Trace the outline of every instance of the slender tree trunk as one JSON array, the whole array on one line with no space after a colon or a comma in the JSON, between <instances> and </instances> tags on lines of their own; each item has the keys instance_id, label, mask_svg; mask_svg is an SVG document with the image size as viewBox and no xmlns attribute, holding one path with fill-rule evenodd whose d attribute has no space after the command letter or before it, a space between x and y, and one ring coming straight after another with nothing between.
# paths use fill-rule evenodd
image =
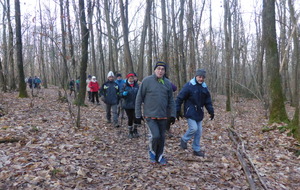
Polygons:
<instances>
[{"instance_id":1,"label":"slender tree trunk","mask_svg":"<svg viewBox=\"0 0 300 190\"><path fill-rule=\"evenodd\" d=\"M16 60L18 65L19 73L19 97L23 98L28 96L26 89L25 77L24 74L23 63L22 44L21 24L21 20L20 17L21 13L20 8L20 4L19 0L15 0L15 14L16 32Z\"/></svg>"},{"instance_id":2,"label":"slender tree trunk","mask_svg":"<svg viewBox=\"0 0 300 190\"><path fill-rule=\"evenodd\" d=\"M3 42L2 46L3 52L3 67L1 69L2 75L3 77L1 82L2 82L1 90L4 92L8 91L7 90L7 80L8 66L7 68L8 54L7 42L6 31L6 25L7 24L3 24L3 32L2 36ZM6 3L4 1L3 6L3 20L2 18L3 23L5 23L5 17L7 9L6 7Z\"/></svg>"},{"instance_id":3,"label":"slender tree trunk","mask_svg":"<svg viewBox=\"0 0 300 190\"><path fill-rule=\"evenodd\" d=\"M148 69L147 75L151 75L152 73L152 71L153 67L152 69L153 55L153 35L152 28L151 15L148 19L148 57L147 61ZM143 77L143 76L144 75L140 75L138 76L141 81ZM152 3L153 5L153 2Z\"/></svg>"},{"instance_id":4,"label":"slender tree trunk","mask_svg":"<svg viewBox=\"0 0 300 190\"><path fill-rule=\"evenodd\" d=\"M98 33L98 46L99 50L100 64L100 79L101 85L106 80L105 71L105 65L104 56L102 40L102 31L101 16L100 4L100 0L97 0L97 22L98 30L97 35Z\"/></svg>"},{"instance_id":5,"label":"slender tree trunk","mask_svg":"<svg viewBox=\"0 0 300 190\"><path fill-rule=\"evenodd\" d=\"M166 2L165 0L161 0L161 4L162 18L162 47L163 45L162 61L163 61L167 63L168 63L168 49L167 26L168 22L167 24L166 6ZM166 72L167 74L168 72L168 68Z\"/></svg>"},{"instance_id":6,"label":"slender tree trunk","mask_svg":"<svg viewBox=\"0 0 300 190\"><path fill-rule=\"evenodd\" d=\"M64 11L63 0L60 0L60 18L61 24L62 42L62 56L63 64L62 81L62 87L65 88L67 87L68 81L68 72L67 59L66 46L66 42L65 38L66 36L65 27L65 23L64 19L65 19Z\"/></svg>"},{"instance_id":7,"label":"slender tree trunk","mask_svg":"<svg viewBox=\"0 0 300 190\"><path fill-rule=\"evenodd\" d=\"M195 46L195 34L193 20L194 22L194 18L193 1L191 0L189 0L189 5L188 3L189 9L187 23L187 34L189 46L189 56L190 66L188 71L189 75L189 78L192 78L194 75L196 69L195 67L196 63Z\"/></svg>"},{"instance_id":8,"label":"slender tree trunk","mask_svg":"<svg viewBox=\"0 0 300 190\"><path fill-rule=\"evenodd\" d=\"M109 52L108 51L109 57L109 63L108 70L110 70L115 71L115 67L113 59L113 53L112 36L111 26L110 17L110 10L108 4L108 0L104 0L104 7L106 20L106 24L108 33Z\"/></svg>"},{"instance_id":9,"label":"slender tree trunk","mask_svg":"<svg viewBox=\"0 0 300 190\"><path fill-rule=\"evenodd\" d=\"M95 76L98 76L96 61L95 45L94 38L93 20L93 15L95 3L94 0L92 3L92 0L89 0L88 3L88 17L89 21L88 22L90 34L90 38L91 46L90 45L91 51L91 56L92 68L93 68L91 73Z\"/></svg>"},{"instance_id":10,"label":"slender tree trunk","mask_svg":"<svg viewBox=\"0 0 300 190\"><path fill-rule=\"evenodd\" d=\"M290 12L291 21L293 25L293 27L297 27L296 28L295 32L293 32L293 40L294 50L293 54L295 57L295 68L294 73L295 71L294 78L295 76L294 88L295 108L296 108L291 125L292 129L294 129L294 135L300 142L300 132L299 113L299 68L300 61L299 50L299 46L298 29L297 20L295 16L294 4L293 4L292 0L288 0L288 1Z\"/></svg>"},{"instance_id":11,"label":"slender tree trunk","mask_svg":"<svg viewBox=\"0 0 300 190\"><path fill-rule=\"evenodd\" d=\"M270 110L270 115L269 122L284 122L288 121L288 119L285 108L284 102L284 98L281 85L281 77L279 71L279 61L277 45L276 37L275 16L275 0L263 0L263 17L262 15L263 21L263 34L264 38L263 39L265 43L266 53L267 76L269 76L268 83L269 83L269 87L271 102L269 112Z\"/></svg>"},{"instance_id":12,"label":"slender tree trunk","mask_svg":"<svg viewBox=\"0 0 300 190\"><path fill-rule=\"evenodd\" d=\"M146 12L145 13L143 27L141 37L139 52L138 61L138 72L137 70L138 76L143 76L144 66L144 62L145 44L146 39L148 24L149 26L149 20L151 15L151 9L153 1L154 0L147 0Z\"/></svg>"},{"instance_id":13,"label":"slender tree trunk","mask_svg":"<svg viewBox=\"0 0 300 190\"><path fill-rule=\"evenodd\" d=\"M179 24L180 29L179 34L179 58L181 65L180 63L181 76L182 79L180 83L180 86L183 86L185 82L186 81L188 80L187 76L186 65L186 60L184 50L184 29L183 24L184 12L184 8L185 0L180 0L180 7Z\"/></svg>"},{"instance_id":14,"label":"slender tree trunk","mask_svg":"<svg viewBox=\"0 0 300 190\"><path fill-rule=\"evenodd\" d=\"M86 92L86 82L85 84L86 79L86 75L88 58L88 47L89 31L86 25L86 21L84 5L84 0L79 0L80 19L81 33L81 40L82 38L81 45L81 57L80 76L80 89L78 97L78 105L84 105L84 103Z\"/></svg>"},{"instance_id":15,"label":"slender tree trunk","mask_svg":"<svg viewBox=\"0 0 300 190\"><path fill-rule=\"evenodd\" d=\"M175 6L175 2L173 0L172 3L172 25L174 46L174 59L175 71L175 75L178 81L177 80L177 85L180 90L182 86L181 85L183 82L181 77L180 76L180 72L179 57L178 40L178 38L176 28Z\"/></svg>"},{"instance_id":16,"label":"slender tree trunk","mask_svg":"<svg viewBox=\"0 0 300 190\"><path fill-rule=\"evenodd\" d=\"M73 35L72 37L71 23L69 7L69 0L66 0L67 19L68 25L67 24L68 31L68 35L70 46L69 44L70 49L70 53L72 64L71 62L72 68L72 73L71 78L73 78L74 79L77 75L76 64L74 50Z\"/></svg>"},{"instance_id":17,"label":"slender tree trunk","mask_svg":"<svg viewBox=\"0 0 300 190\"><path fill-rule=\"evenodd\" d=\"M226 69L226 82L225 84L227 101L226 99L226 111L231 111L231 78L232 58L231 36L231 15L229 7L229 2L225 0L224 1L224 24L225 42L225 51Z\"/></svg>"},{"instance_id":18,"label":"slender tree trunk","mask_svg":"<svg viewBox=\"0 0 300 190\"><path fill-rule=\"evenodd\" d=\"M126 0L125 6L124 7L123 0L119 0L120 11L122 23L123 32L124 48L125 66L125 72L127 73L132 72L134 71L133 66L132 58L131 56L129 42L128 38L129 34L128 21L128 14L125 15L125 11L128 10L128 1Z\"/></svg>"},{"instance_id":19,"label":"slender tree trunk","mask_svg":"<svg viewBox=\"0 0 300 190\"><path fill-rule=\"evenodd\" d=\"M10 0L7 0L7 12L8 28L9 34L8 51L8 61L10 66L9 79L10 88L11 90L15 90L17 88L16 84L15 73L14 53L13 36L13 32L10 15Z\"/></svg>"}]
</instances>

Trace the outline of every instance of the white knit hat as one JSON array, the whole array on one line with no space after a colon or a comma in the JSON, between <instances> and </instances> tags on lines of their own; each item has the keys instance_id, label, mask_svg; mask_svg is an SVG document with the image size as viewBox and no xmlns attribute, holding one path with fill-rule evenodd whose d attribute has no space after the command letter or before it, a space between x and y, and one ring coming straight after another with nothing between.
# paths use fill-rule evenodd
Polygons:
<instances>
[{"instance_id":1,"label":"white knit hat","mask_svg":"<svg viewBox=\"0 0 300 190\"><path fill-rule=\"evenodd\" d=\"M110 76L114 77L114 73L111 71L109 71L107 77L108 79Z\"/></svg>"}]
</instances>

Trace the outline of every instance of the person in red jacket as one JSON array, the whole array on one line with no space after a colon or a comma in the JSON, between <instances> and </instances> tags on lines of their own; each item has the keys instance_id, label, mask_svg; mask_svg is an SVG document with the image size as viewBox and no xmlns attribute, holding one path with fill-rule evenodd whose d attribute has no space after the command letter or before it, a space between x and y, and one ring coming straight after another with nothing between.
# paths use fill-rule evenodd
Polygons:
<instances>
[{"instance_id":1,"label":"person in red jacket","mask_svg":"<svg viewBox=\"0 0 300 190\"><path fill-rule=\"evenodd\" d=\"M95 101L95 99L96 97L97 105L100 105L99 101L98 92L100 88L95 76L93 76L91 81L90 82L88 86L90 89L92 95L91 102L94 103Z\"/></svg>"}]
</instances>

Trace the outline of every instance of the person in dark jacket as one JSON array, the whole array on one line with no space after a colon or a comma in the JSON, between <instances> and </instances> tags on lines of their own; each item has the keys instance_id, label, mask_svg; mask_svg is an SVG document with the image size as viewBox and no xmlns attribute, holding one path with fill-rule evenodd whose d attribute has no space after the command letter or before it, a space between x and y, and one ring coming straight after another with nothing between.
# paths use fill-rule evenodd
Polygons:
<instances>
[{"instance_id":1,"label":"person in dark jacket","mask_svg":"<svg viewBox=\"0 0 300 190\"><path fill-rule=\"evenodd\" d=\"M190 139L194 137L193 144L192 146L194 155L204 157L205 153L202 149L201 151L200 141L202 134L202 121L204 116L203 107L205 107L210 115L210 120L214 119L214 109L213 107L210 93L204 80L206 76L206 70L200 69L196 71L195 77L185 84L179 94L178 94L176 102L177 117L178 121L181 116L181 106L184 101L184 116L187 120L189 128L188 129L181 139L180 145L182 149L187 149L187 143Z\"/></svg>"},{"instance_id":2,"label":"person in dark jacket","mask_svg":"<svg viewBox=\"0 0 300 190\"><path fill-rule=\"evenodd\" d=\"M154 74L143 79L141 84L137 95L135 109L137 121L140 122L142 116L141 107L143 103L144 117L148 125L150 132L149 152L150 162L153 163L158 163L162 165L168 164L164 156L165 134L168 116L167 111L169 109L171 110L170 115L173 125L176 116L175 103L173 99L173 94L170 82L167 78L164 77L166 69L166 63L162 62L157 62L154 68Z\"/></svg>"},{"instance_id":3,"label":"person in dark jacket","mask_svg":"<svg viewBox=\"0 0 300 190\"><path fill-rule=\"evenodd\" d=\"M107 76L108 80L108 81L103 84L100 90L100 94L102 98L102 99L106 105L106 114L107 122L110 123L111 123L111 111L112 109L114 126L119 128L118 119L117 107L119 100L119 87L117 83L115 83L114 78L114 73L111 71L110 70Z\"/></svg>"},{"instance_id":4,"label":"person in dark jacket","mask_svg":"<svg viewBox=\"0 0 300 190\"><path fill-rule=\"evenodd\" d=\"M135 138L139 136L138 132L137 127L139 124L135 117L135 104L136 98L138 91L139 87L137 83L134 79L134 73L130 73L125 77L127 78L125 83L122 88L120 93L124 100L122 106L126 113L128 118L128 124L129 134L129 138Z\"/></svg>"},{"instance_id":5,"label":"person in dark jacket","mask_svg":"<svg viewBox=\"0 0 300 190\"><path fill-rule=\"evenodd\" d=\"M72 93L73 91L76 96L75 89L75 80L73 79L72 78L70 82L69 83L70 95L71 97Z\"/></svg>"}]
</instances>

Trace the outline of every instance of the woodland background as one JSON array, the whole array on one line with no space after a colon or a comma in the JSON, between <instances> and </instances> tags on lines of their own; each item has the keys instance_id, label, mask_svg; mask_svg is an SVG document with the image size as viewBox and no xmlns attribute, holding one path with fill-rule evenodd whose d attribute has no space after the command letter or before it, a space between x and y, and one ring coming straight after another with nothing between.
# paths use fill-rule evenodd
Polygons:
<instances>
[{"instance_id":1,"label":"woodland background","mask_svg":"<svg viewBox=\"0 0 300 190\"><path fill-rule=\"evenodd\" d=\"M257 130L254 136L243 136L243 140L259 142L263 138L269 138L268 133L261 133L264 125L264 131L283 130L288 135L300 140L299 113L299 2L295 0L252 0L251 7L245 8L246 0L226 0L222 1L202 0L160 0L133 1L125 0L54 0L48 1L38 0L32 1L0 0L0 46L0 73L2 129L1 134L6 144L1 144L1 149L6 149L5 145L10 146L9 150L26 146L28 153L42 144L49 136L51 143L45 145L46 149L38 150L43 154L42 161L13 159L9 152L1 152L4 161L0 166L7 167L13 165L22 172L13 177L5 168L0 174L2 187L11 187L5 179L15 181L15 187L21 187L31 181L34 175L41 177L33 184L37 186L52 187L44 184L56 177L56 172L62 171L64 180L69 180L66 176L73 174L82 177L90 183L103 174L100 169L94 177L90 176L91 168L79 167L81 163L76 163L73 168L55 168L58 162L66 165L70 163L55 155L49 165L44 165L44 158L48 156L47 148L54 147L57 139L45 131L40 131L49 120L46 116L40 116L38 124L27 123L25 118L41 109L47 113L57 109L38 106L40 102L47 106L47 96L58 96L59 101L66 101L62 112L58 110L59 114L67 115L70 120L61 122L58 126L74 127L72 134L95 138L84 133L78 134L78 130L86 130L93 133L97 129L84 122L88 119L84 112L88 109L80 105L86 105L86 84L82 82L76 99L67 96L68 80L80 77L81 82L86 80L87 74L95 75L100 83L105 82L108 71L119 72L124 76L129 72L136 72L140 80L153 73L153 66L157 60L168 63L167 76L180 88L193 77L196 69L205 68L207 72L206 80L216 104L224 107L219 107L220 119L215 126L241 129L241 123L253 124ZM262 162L265 156L255 160L258 165L270 164L273 157L279 154L279 161L289 160L290 164L284 174L288 179L279 186L283 189L298 187L299 163L294 163L299 157L299 144L284 135L288 142L283 150L277 146L266 149L265 144L257 150L269 152L270 160L266 163ZM43 82L43 91L28 90L24 81L27 76L40 76ZM218 156L216 162L225 163L223 173L227 181L238 179L240 175L227 176L228 165L226 160L232 160L231 153L227 153L231 158ZM243 106L243 101L260 107L259 115L251 115L249 111L241 110L241 106L251 109L249 104ZM46 171L33 174L25 179L23 173L27 166L39 168L35 172L41 171L41 166ZM187 163L181 165L179 161L184 158L175 156L174 166L178 165L178 170L167 171L166 175L172 173L178 174ZM241 187L244 181L230 182L227 187ZM37 129L36 136L29 139L21 134L30 134ZM207 138L217 140L224 131ZM110 151L102 147L101 151L110 158ZM12 121L17 117L21 123L10 124L5 121ZM71 145L71 152L85 147ZM39 133L45 132L44 138L37 140ZM56 126L49 125L50 132L56 131ZM276 171L271 163L268 173ZM10 142L11 137L16 137L18 143ZM274 184L267 184L269 188L278 189ZM123 174L117 173L117 179L122 179ZM249 121L249 116L260 121ZM104 141L100 141L104 147L108 147ZM222 145L218 144L216 148L220 151ZM14 107L10 102L20 103ZM220 179L218 175L216 179L205 179L208 181ZM56 106L54 97L50 101ZM94 139L93 143L97 144L99 139ZM74 184L64 186L75 188ZM113 129L105 128L104 133ZM178 140L173 139L172 147ZM116 163L112 159L109 166ZM17 95L25 100L16 99ZM94 108L101 113L102 109ZM107 142L115 142L111 138ZM283 145L275 141L275 145ZM103 184L101 180L95 184ZM67 144L74 143L71 139ZM271 179L281 179L277 176ZM251 154L258 154L256 150ZM10 107L21 111L9 109ZM196 186L191 184L186 187ZM24 132L24 126L28 131Z\"/></svg>"}]
</instances>

